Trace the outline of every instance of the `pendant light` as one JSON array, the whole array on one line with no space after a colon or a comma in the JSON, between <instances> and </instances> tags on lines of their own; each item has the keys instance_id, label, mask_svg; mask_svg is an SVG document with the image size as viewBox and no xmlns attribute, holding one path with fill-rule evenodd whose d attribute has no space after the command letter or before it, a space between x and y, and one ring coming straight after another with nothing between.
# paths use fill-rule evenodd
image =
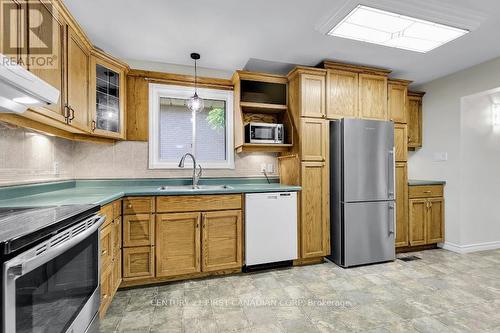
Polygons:
<instances>
[{"instance_id":1,"label":"pendant light","mask_svg":"<svg viewBox=\"0 0 500 333\"><path fill-rule=\"evenodd\" d=\"M191 57L195 62L195 92L193 96L187 101L187 108L193 112L198 112L202 111L204 107L204 103L203 99L200 98L197 93L197 62L200 58L200 54L196 53L191 53Z\"/></svg>"}]
</instances>

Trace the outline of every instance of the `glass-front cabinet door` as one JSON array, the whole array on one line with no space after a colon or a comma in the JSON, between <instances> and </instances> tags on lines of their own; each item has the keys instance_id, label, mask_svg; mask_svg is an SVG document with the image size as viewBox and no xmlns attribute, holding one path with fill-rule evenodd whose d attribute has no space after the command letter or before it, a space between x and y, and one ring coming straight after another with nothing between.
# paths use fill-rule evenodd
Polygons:
<instances>
[{"instance_id":1,"label":"glass-front cabinet door","mask_svg":"<svg viewBox=\"0 0 500 333\"><path fill-rule=\"evenodd\" d=\"M126 69L119 66L119 65L98 56L93 56L91 61L92 65L92 98L91 102L94 111L91 123L91 130L96 135L121 139L125 139L125 127L124 129L125 119L124 111L125 105L125 83Z\"/></svg>"}]
</instances>

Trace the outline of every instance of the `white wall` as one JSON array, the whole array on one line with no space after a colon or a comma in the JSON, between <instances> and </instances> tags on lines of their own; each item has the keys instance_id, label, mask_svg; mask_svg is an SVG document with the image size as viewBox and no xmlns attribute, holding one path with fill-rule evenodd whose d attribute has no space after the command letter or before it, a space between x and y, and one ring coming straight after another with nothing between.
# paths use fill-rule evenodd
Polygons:
<instances>
[{"instance_id":1,"label":"white wall","mask_svg":"<svg viewBox=\"0 0 500 333\"><path fill-rule=\"evenodd\" d=\"M500 134L491 132L491 117L488 125L486 111L477 100L477 106L473 103L462 110L462 98L500 87L500 58L498 58L434 81L416 88L427 92L423 104L423 148L411 153L409 157L409 179L433 179L446 181L445 192L446 245L451 249L461 252L500 246L500 233L498 227L498 219L489 213L498 205L491 202L489 198L499 198L500 188L492 185L500 174L500 164L496 156L495 145L500 147ZM435 161L434 154L438 152L448 152L448 160L443 162ZM484 165L491 165L491 169L483 169ZM490 140L492 145L485 145Z\"/></svg>"}]
</instances>

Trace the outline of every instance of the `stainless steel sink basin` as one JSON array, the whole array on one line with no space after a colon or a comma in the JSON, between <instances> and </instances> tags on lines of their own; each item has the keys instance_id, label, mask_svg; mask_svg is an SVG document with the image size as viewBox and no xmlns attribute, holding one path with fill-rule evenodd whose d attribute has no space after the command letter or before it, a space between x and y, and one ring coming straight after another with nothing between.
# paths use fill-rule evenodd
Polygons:
<instances>
[{"instance_id":1,"label":"stainless steel sink basin","mask_svg":"<svg viewBox=\"0 0 500 333\"><path fill-rule=\"evenodd\" d=\"M199 185L195 187L191 185L174 185L170 186L162 186L158 188L158 190L163 191L200 191L207 190L205 191L214 190L227 190L234 189L230 186L226 185Z\"/></svg>"}]
</instances>

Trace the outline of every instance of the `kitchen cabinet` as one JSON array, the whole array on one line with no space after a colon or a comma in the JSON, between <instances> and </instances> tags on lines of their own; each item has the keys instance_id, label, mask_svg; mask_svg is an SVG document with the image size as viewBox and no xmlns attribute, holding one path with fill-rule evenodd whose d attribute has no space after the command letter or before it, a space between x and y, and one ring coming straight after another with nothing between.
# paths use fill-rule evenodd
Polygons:
<instances>
[{"instance_id":1,"label":"kitchen cabinet","mask_svg":"<svg viewBox=\"0 0 500 333\"><path fill-rule=\"evenodd\" d=\"M90 51L72 27L67 24L67 39L66 43L67 51L66 53L67 57L66 62L67 69L66 73L67 79L66 104L67 114L67 122L73 126L84 131L89 131L89 73Z\"/></svg>"},{"instance_id":2,"label":"kitchen cabinet","mask_svg":"<svg viewBox=\"0 0 500 333\"><path fill-rule=\"evenodd\" d=\"M147 278L154 277L155 272L154 259L154 247L150 246L144 246L140 247L136 247L124 248L122 250L123 270L122 274L124 279L143 279Z\"/></svg>"},{"instance_id":3,"label":"kitchen cabinet","mask_svg":"<svg viewBox=\"0 0 500 333\"><path fill-rule=\"evenodd\" d=\"M158 214L156 218L157 237L156 242L156 249L157 253L156 260L156 277L165 277L193 273L200 272L200 248L201 244L200 239L200 223L201 217L199 212L191 212L189 213L180 213Z\"/></svg>"},{"instance_id":4,"label":"kitchen cabinet","mask_svg":"<svg viewBox=\"0 0 500 333\"><path fill-rule=\"evenodd\" d=\"M359 74L359 118L378 120L388 120L387 85L387 77L382 75L366 74Z\"/></svg>"},{"instance_id":5,"label":"kitchen cabinet","mask_svg":"<svg viewBox=\"0 0 500 333\"><path fill-rule=\"evenodd\" d=\"M155 212L155 201L154 197L130 197L123 200L123 215L140 214L149 214Z\"/></svg>"},{"instance_id":6,"label":"kitchen cabinet","mask_svg":"<svg viewBox=\"0 0 500 333\"><path fill-rule=\"evenodd\" d=\"M149 246L154 245L154 216L150 214L137 214L135 215L124 215L123 220L123 247Z\"/></svg>"},{"instance_id":7,"label":"kitchen cabinet","mask_svg":"<svg viewBox=\"0 0 500 333\"><path fill-rule=\"evenodd\" d=\"M409 246L408 231L408 190L407 167L407 163L398 162L395 169L396 201L396 225L395 246L400 247Z\"/></svg>"},{"instance_id":8,"label":"kitchen cabinet","mask_svg":"<svg viewBox=\"0 0 500 333\"><path fill-rule=\"evenodd\" d=\"M301 97L301 116L305 117L322 118L326 118L325 101L325 75L301 74L300 77L300 84L302 93L300 99Z\"/></svg>"},{"instance_id":9,"label":"kitchen cabinet","mask_svg":"<svg viewBox=\"0 0 500 333\"><path fill-rule=\"evenodd\" d=\"M394 134L395 156L395 160L398 162L407 162L407 156L408 152L407 145L408 138L407 133L407 124L400 124L396 123L394 126Z\"/></svg>"},{"instance_id":10,"label":"kitchen cabinet","mask_svg":"<svg viewBox=\"0 0 500 333\"><path fill-rule=\"evenodd\" d=\"M300 235L301 235L300 244L301 258L310 258L326 256L330 253L329 230L329 219L328 200L329 194L328 173L327 168L324 162L302 162L301 171L301 182L302 190L300 194L301 208Z\"/></svg>"},{"instance_id":11,"label":"kitchen cabinet","mask_svg":"<svg viewBox=\"0 0 500 333\"><path fill-rule=\"evenodd\" d=\"M389 119L396 123L407 123L407 115L408 99L407 95L408 91L408 86L411 81L399 80L388 80L388 107Z\"/></svg>"},{"instance_id":12,"label":"kitchen cabinet","mask_svg":"<svg viewBox=\"0 0 500 333\"><path fill-rule=\"evenodd\" d=\"M67 72L65 58L66 53L65 48L66 42L65 40L67 23L56 7L48 7L45 1L36 0L27 2L28 12L32 6L37 10L43 11L38 15L29 15L29 22L24 22L25 26L22 28L30 32L34 35L41 37L28 40L25 60L30 59L36 59L37 54L35 49L43 47L44 40L48 40L45 37L52 40L52 52L51 60L52 64L47 66L37 66L36 61L31 64L28 60L27 67L29 71L59 90L61 93L57 104L32 108L35 112L61 122L66 122L70 115L69 110L65 107L66 99L65 91L66 89L66 74ZM45 25L42 25L40 21L44 17L50 17L53 23L52 26L53 32L49 29L45 29ZM51 37L46 35L51 33Z\"/></svg>"},{"instance_id":13,"label":"kitchen cabinet","mask_svg":"<svg viewBox=\"0 0 500 333\"><path fill-rule=\"evenodd\" d=\"M408 112L407 116L408 120L408 148L413 149L422 147L422 100L425 93L421 92L408 92Z\"/></svg>"},{"instance_id":14,"label":"kitchen cabinet","mask_svg":"<svg viewBox=\"0 0 500 333\"><path fill-rule=\"evenodd\" d=\"M92 133L102 136L120 139L125 139L125 122L126 74L126 68L103 53L98 51L93 51L90 60L90 98L91 128Z\"/></svg>"},{"instance_id":15,"label":"kitchen cabinet","mask_svg":"<svg viewBox=\"0 0 500 333\"><path fill-rule=\"evenodd\" d=\"M113 222L114 231L113 254L113 294L116 292L121 283L122 279L122 229L121 216L115 218Z\"/></svg>"},{"instance_id":16,"label":"kitchen cabinet","mask_svg":"<svg viewBox=\"0 0 500 333\"><path fill-rule=\"evenodd\" d=\"M358 73L342 70L336 70L332 69L327 71L327 90L326 97L327 119L355 118L358 118L358 95L359 75Z\"/></svg>"},{"instance_id":17,"label":"kitchen cabinet","mask_svg":"<svg viewBox=\"0 0 500 333\"><path fill-rule=\"evenodd\" d=\"M300 138L301 158L304 161L317 161L322 162L326 160L329 138L328 127L328 121L314 118L301 118L301 134Z\"/></svg>"},{"instance_id":18,"label":"kitchen cabinet","mask_svg":"<svg viewBox=\"0 0 500 333\"><path fill-rule=\"evenodd\" d=\"M242 266L242 218L240 210L232 210L228 211L224 211L206 212L202 213L202 272L216 271L226 269L238 268Z\"/></svg>"},{"instance_id":19,"label":"kitchen cabinet","mask_svg":"<svg viewBox=\"0 0 500 333\"><path fill-rule=\"evenodd\" d=\"M443 185L430 185L426 186L409 186L409 237L410 246L423 245L439 243L444 241L444 206L443 189Z\"/></svg>"},{"instance_id":20,"label":"kitchen cabinet","mask_svg":"<svg viewBox=\"0 0 500 333\"><path fill-rule=\"evenodd\" d=\"M103 319L112 301L113 295L113 266L109 265L101 272L100 285L100 289L101 295L100 300L99 315L101 319Z\"/></svg>"},{"instance_id":21,"label":"kitchen cabinet","mask_svg":"<svg viewBox=\"0 0 500 333\"><path fill-rule=\"evenodd\" d=\"M114 230L111 223L101 228L100 232L101 256L101 266L106 267L110 265L112 261L114 249L113 250Z\"/></svg>"},{"instance_id":22,"label":"kitchen cabinet","mask_svg":"<svg viewBox=\"0 0 500 333\"><path fill-rule=\"evenodd\" d=\"M24 21L22 7L20 1L14 0L3 0L0 9L0 16L2 19L2 23L0 26L0 53L19 64L24 65L19 61L22 53L21 50L22 35L24 28L21 24ZM15 14L10 14L15 10L16 10ZM4 20L5 17L8 20Z\"/></svg>"},{"instance_id":23,"label":"kitchen cabinet","mask_svg":"<svg viewBox=\"0 0 500 333\"><path fill-rule=\"evenodd\" d=\"M161 196L157 197L157 213L180 212L207 211L241 209L242 205L242 196L239 194L230 194L228 195L209 195L175 196Z\"/></svg>"}]
</instances>

